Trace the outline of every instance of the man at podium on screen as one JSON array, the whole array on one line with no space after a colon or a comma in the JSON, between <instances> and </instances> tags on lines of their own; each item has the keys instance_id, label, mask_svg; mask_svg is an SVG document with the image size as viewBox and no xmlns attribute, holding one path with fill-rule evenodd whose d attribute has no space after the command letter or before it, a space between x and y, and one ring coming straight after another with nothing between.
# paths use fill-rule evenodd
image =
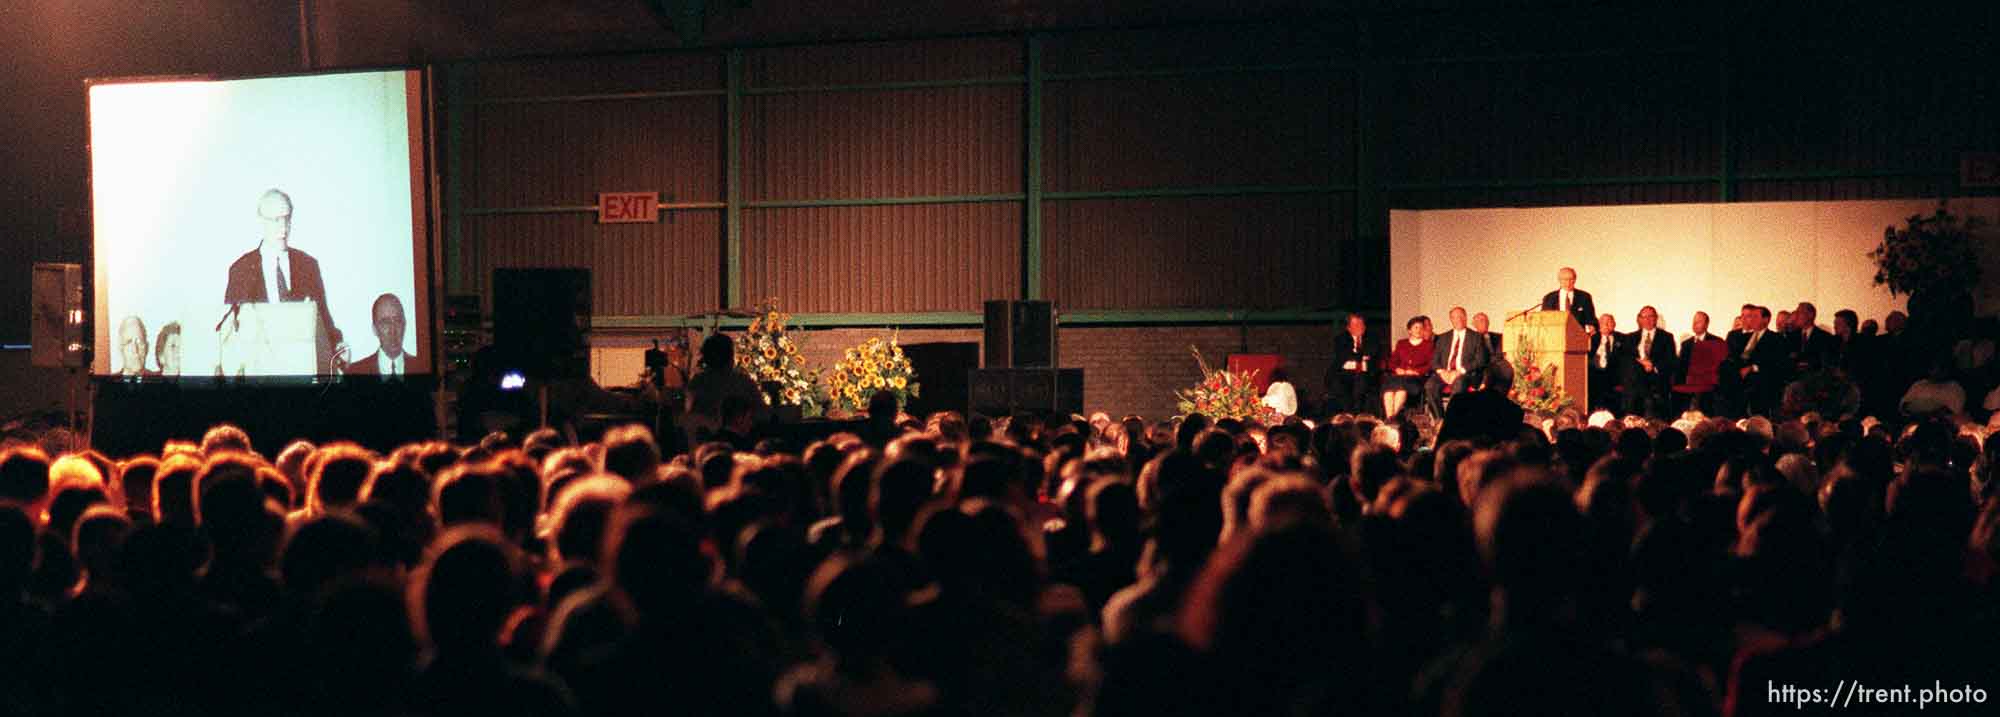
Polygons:
<instances>
[{"instance_id":1,"label":"man at podium on screen","mask_svg":"<svg viewBox=\"0 0 2000 717\"><path fill-rule=\"evenodd\" d=\"M1595 333L1598 325L1597 315L1592 298L1589 292L1575 288L1577 274L1573 268L1563 267L1558 272L1559 288L1545 295L1542 302L1542 310L1562 311L1571 314L1587 333Z\"/></svg>"},{"instance_id":2,"label":"man at podium on screen","mask_svg":"<svg viewBox=\"0 0 2000 717\"><path fill-rule=\"evenodd\" d=\"M408 354L404 351L403 342L406 331L406 314L401 300L392 293L384 293L375 300L371 309L373 328L379 343L379 350L349 365L345 373L351 375L401 376L406 374Z\"/></svg>"},{"instance_id":3,"label":"man at podium on screen","mask_svg":"<svg viewBox=\"0 0 2000 717\"><path fill-rule=\"evenodd\" d=\"M289 235L292 224L293 205L289 195L273 187L262 194L256 209L263 232L259 246L236 259L229 268L224 303L233 307L244 303L312 301L316 304L320 320L332 349L328 358L335 367L345 361L348 349L339 330L332 321L326 301L326 293L318 262L309 254L288 246Z\"/></svg>"}]
</instances>

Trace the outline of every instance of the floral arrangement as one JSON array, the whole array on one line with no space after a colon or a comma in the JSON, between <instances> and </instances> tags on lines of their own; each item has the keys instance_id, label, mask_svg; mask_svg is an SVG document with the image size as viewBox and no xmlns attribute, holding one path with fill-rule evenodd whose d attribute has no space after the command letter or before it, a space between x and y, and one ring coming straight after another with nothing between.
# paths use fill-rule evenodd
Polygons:
<instances>
[{"instance_id":1,"label":"floral arrangement","mask_svg":"<svg viewBox=\"0 0 2000 717\"><path fill-rule=\"evenodd\" d=\"M1892 295L1933 293L1951 295L1969 290L1979 283L1980 265L1971 237L1985 225L1979 216L1963 220L1949 212L1945 202L1941 201L1932 215L1912 215L1904 228L1887 227L1881 244L1869 254L1878 268L1873 280L1874 285L1887 286Z\"/></svg>"},{"instance_id":2,"label":"floral arrangement","mask_svg":"<svg viewBox=\"0 0 2000 717\"><path fill-rule=\"evenodd\" d=\"M779 387L777 394L777 404L798 406L803 416L816 416L822 412L816 385L819 379L817 371L808 369L800 353L802 341L787 332L786 323L791 316L778 310L776 298L772 298L759 305L747 331L735 338L735 359L737 367L761 385L776 383ZM766 395L766 402L770 403L773 397Z\"/></svg>"},{"instance_id":3,"label":"floral arrangement","mask_svg":"<svg viewBox=\"0 0 2000 717\"><path fill-rule=\"evenodd\" d=\"M1557 380L1558 370L1556 365L1539 366L1534 363L1535 353L1531 347L1524 347L1514 359L1516 379L1509 391L1508 397L1530 415L1556 415L1574 406L1574 400Z\"/></svg>"},{"instance_id":4,"label":"floral arrangement","mask_svg":"<svg viewBox=\"0 0 2000 717\"><path fill-rule=\"evenodd\" d=\"M1262 398L1255 386L1256 371L1252 370L1235 372L1211 369L1198 349L1190 345L1190 349L1202 373L1203 379L1193 387L1176 391L1178 410L1184 415L1198 413L1214 418L1253 419L1269 424L1277 423L1281 419L1274 409L1262 403Z\"/></svg>"},{"instance_id":5,"label":"floral arrangement","mask_svg":"<svg viewBox=\"0 0 2000 717\"><path fill-rule=\"evenodd\" d=\"M886 340L874 336L861 344L846 350L842 359L822 377L830 409L853 413L865 411L870 398L877 390L887 390L896 396L899 407L907 404L909 399L920 395L920 384L916 381L912 366L904 354L894 334Z\"/></svg>"}]
</instances>

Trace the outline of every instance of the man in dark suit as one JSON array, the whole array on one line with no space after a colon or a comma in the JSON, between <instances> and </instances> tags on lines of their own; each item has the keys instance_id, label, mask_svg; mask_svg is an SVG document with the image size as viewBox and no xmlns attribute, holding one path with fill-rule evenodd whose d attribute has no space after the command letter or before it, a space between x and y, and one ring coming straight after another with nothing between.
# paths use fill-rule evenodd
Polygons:
<instances>
[{"instance_id":1,"label":"man in dark suit","mask_svg":"<svg viewBox=\"0 0 2000 717\"><path fill-rule=\"evenodd\" d=\"M1850 309L1843 309L1836 312L1833 324L1833 337L1832 348L1825 363L1829 368L1838 368L1847 373L1851 380L1855 377L1862 361L1866 360L1867 349L1866 338L1857 332L1858 324L1858 314Z\"/></svg>"},{"instance_id":2,"label":"man in dark suit","mask_svg":"<svg viewBox=\"0 0 2000 717\"><path fill-rule=\"evenodd\" d=\"M1653 306L1642 307L1637 317L1638 329L1631 334L1629 359L1624 366L1625 374L1621 382L1624 388L1624 414L1653 417L1665 417L1668 406L1668 391L1677 371L1674 336L1669 332L1658 328L1658 313Z\"/></svg>"},{"instance_id":3,"label":"man in dark suit","mask_svg":"<svg viewBox=\"0 0 2000 717\"><path fill-rule=\"evenodd\" d=\"M1618 390L1626 373L1624 365L1630 352L1631 336L1617 332L1615 318L1608 313L1597 317L1598 331L1591 336L1590 352L1588 356L1589 409L1615 410L1622 406Z\"/></svg>"},{"instance_id":4,"label":"man in dark suit","mask_svg":"<svg viewBox=\"0 0 2000 717\"><path fill-rule=\"evenodd\" d=\"M1594 333L1599 330L1598 319L1590 293L1576 288L1577 275L1574 269L1564 266L1558 273L1559 288L1545 295L1542 301L1542 310L1557 310L1569 312L1587 332Z\"/></svg>"},{"instance_id":5,"label":"man in dark suit","mask_svg":"<svg viewBox=\"0 0 2000 717\"><path fill-rule=\"evenodd\" d=\"M403 341L406 330L406 314L401 300L392 293L385 293L375 298L371 310L373 328L380 347L378 351L348 365L346 371L347 375L366 375L401 376L406 374L408 354L404 350Z\"/></svg>"},{"instance_id":6,"label":"man in dark suit","mask_svg":"<svg viewBox=\"0 0 2000 717\"><path fill-rule=\"evenodd\" d=\"M1326 413L1380 413L1381 405L1377 392L1375 377L1379 372L1385 346L1375 337L1367 334L1365 319L1357 313L1347 317L1344 331L1336 335L1332 362L1326 375L1326 381L1329 403Z\"/></svg>"},{"instance_id":7,"label":"man in dark suit","mask_svg":"<svg viewBox=\"0 0 2000 717\"><path fill-rule=\"evenodd\" d=\"M1729 343L1730 353L1723 365L1721 376L1728 402L1736 416L1769 415L1778 408L1778 401L1788 380L1791 367L1791 348L1779 333L1768 329L1772 313L1765 307L1748 305L1743 314L1744 331L1733 335Z\"/></svg>"},{"instance_id":8,"label":"man in dark suit","mask_svg":"<svg viewBox=\"0 0 2000 717\"><path fill-rule=\"evenodd\" d=\"M326 291L317 261L305 252L288 247L293 211L290 197L276 188L267 190L259 199L258 210L263 237L259 246L235 260L229 268L224 303L232 306L243 303L312 301L316 303L321 324L333 349L320 359L321 373L329 373L328 367L345 361L348 348L342 339L342 334L332 321L326 301Z\"/></svg>"},{"instance_id":9,"label":"man in dark suit","mask_svg":"<svg viewBox=\"0 0 2000 717\"><path fill-rule=\"evenodd\" d=\"M1514 377L1513 367L1502 350L1502 338L1499 332L1490 331L1490 319L1484 312L1473 314L1469 323L1470 328L1485 340L1488 354L1488 359L1484 375L1479 379L1479 384L1487 389L1505 393L1511 389Z\"/></svg>"},{"instance_id":10,"label":"man in dark suit","mask_svg":"<svg viewBox=\"0 0 2000 717\"><path fill-rule=\"evenodd\" d=\"M1793 331L1791 337L1794 343L1793 358L1795 372L1801 374L1831 367L1836 358L1836 340L1834 335L1816 326L1817 313L1815 305L1809 302L1801 302L1792 313Z\"/></svg>"},{"instance_id":11,"label":"man in dark suit","mask_svg":"<svg viewBox=\"0 0 2000 717\"><path fill-rule=\"evenodd\" d=\"M1443 396L1447 388L1455 395L1477 387L1477 382L1489 362L1487 342L1467 326L1467 312L1461 307L1454 307L1448 315L1452 328L1434 339L1432 364L1434 372L1426 384L1426 402L1433 415L1442 418L1444 414Z\"/></svg>"}]
</instances>

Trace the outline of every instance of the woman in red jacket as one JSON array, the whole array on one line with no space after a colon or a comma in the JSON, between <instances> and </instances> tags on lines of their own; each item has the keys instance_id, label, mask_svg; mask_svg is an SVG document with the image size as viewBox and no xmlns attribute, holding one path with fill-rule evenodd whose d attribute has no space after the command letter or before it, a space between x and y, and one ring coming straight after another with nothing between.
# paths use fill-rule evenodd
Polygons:
<instances>
[{"instance_id":1,"label":"woman in red jacket","mask_svg":"<svg viewBox=\"0 0 2000 717\"><path fill-rule=\"evenodd\" d=\"M1399 414L1412 394L1420 394L1432 371L1433 339L1428 316L1417 316L1405 323L1409 338L1397 341L1391 351L1383 384L1383 398L1384 416L1393 421Z\"/></svg>"}]
</instances>

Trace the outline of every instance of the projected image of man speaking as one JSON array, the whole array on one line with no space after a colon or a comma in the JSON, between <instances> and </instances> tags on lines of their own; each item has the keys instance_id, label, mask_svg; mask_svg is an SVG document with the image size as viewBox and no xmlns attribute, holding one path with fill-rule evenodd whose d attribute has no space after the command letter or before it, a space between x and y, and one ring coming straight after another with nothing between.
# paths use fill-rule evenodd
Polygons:
<instances>
[{"instance_id":1,"label":"projected image of man speaking","mask_svg":"<svg viewBox=\"0 0 2000 717\"><path fill-rule=\"evenodd\" d=\"M316 302L320 322L333 349L327 358L335 367L344 364L348 356L348 347L334 323L326 301L326 290L317 261L307 253L288 245L293 219L293 202L285 192L273 187L262 194L257 205L257 212L262 228L262 238L259 246L238 258L229 266L224 302L230 305L273 301L288 302L310 300Z\"/></svg>"}]
</instances>

